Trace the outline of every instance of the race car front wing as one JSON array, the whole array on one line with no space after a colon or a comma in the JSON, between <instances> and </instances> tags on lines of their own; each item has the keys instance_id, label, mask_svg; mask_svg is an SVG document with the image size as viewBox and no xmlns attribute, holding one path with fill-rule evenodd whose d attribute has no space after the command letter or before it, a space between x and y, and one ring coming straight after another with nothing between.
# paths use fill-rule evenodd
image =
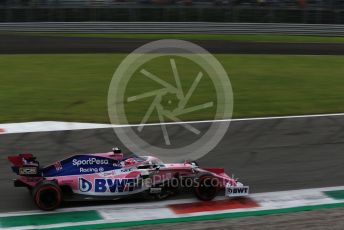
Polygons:
<instances>
[{"instance_id":1,"label":"race car front wing","mask_svg":"<svg viewBox=\"0 0 344 230\"><path fill-rule=\"evenodd\" d=\"M228 197L239 197L248 196L249 194L249 186L245 186L239 182L238 182L236 186L233 186L228 183L225 188L225 195Z\"/></svg>"}]
</instances>

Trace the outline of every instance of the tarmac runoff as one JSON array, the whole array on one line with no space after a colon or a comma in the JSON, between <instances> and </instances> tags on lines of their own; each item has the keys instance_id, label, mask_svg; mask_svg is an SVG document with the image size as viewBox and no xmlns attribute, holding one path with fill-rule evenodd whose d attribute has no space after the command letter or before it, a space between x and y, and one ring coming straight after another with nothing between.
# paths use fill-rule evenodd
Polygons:
<instances>
[{"instance_id":1,"label":"tarmac runoff","mask_svg":"<svg viewBox=\"0 0 344 230\"><path fill-rule=\"evenodd\" d=\"M153 40L148 39L125 39L103 38L70 37L54 36L44 36L9 34L0 34L0 54L49 54L66 53L128 53L145 44ZM250 42L211 40L190 40L203 47L212 53L257 54L292 54L315 55L343 55L344 51L344 43L316 43L294 42Z\"/></svg>"},{"instance_id":2,"label":"tarmac runoff","mask_svg":"<svg viewBox=\"0 0 344 230\"><path fill-rule=\"evenodd\" d=\"M291 213L306 211L344 207L344 186L308 189L261 193L252 194L248 197L244 198L230 199L223 196L218 196L215 200L207 202L202 202L192 199L171 200L156 202L149 202L130 204L98 206L77 208L66 208L51 212L33 211L4 213L0 213L0 225L1 229L21 230L26 229L90 229L111 228L130 227L157 224L187 222L236 218Z\"/></svg>"}]
</instances>

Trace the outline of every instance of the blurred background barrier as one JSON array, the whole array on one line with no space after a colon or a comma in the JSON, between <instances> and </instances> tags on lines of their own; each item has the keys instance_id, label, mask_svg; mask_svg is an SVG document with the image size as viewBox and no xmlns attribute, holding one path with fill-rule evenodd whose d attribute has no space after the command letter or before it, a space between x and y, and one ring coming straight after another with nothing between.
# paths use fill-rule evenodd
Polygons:
<instances>
[{"instance_id":1,"label":"blurred background barrier","mask_svg":"<svg viewBox=\"0 0 344 230\"><path fill-rule=\"evenodd\" d=\"M337 36L344 36L344 25L310 24L296 24L274 23L222 23L180 22L26 22L24 23L0 23L0 31L5 32L53 32L76 33L195 33L218 34L278 34L301 35L314 35Z\"/></svg>"},{"instance_id":2,"label":"blurred background barrier","mask_svg":"<svg viewBox=\"0 0 344 230\"><path fill-rule=\"evenodd\" d=\"M245 22L268 23L299 23L322 24L344 24L344 0L0 0L0 22L22 22L45 21L159 21L183 22L188 21L211 22Z\"/></svg>"}]
</instances>

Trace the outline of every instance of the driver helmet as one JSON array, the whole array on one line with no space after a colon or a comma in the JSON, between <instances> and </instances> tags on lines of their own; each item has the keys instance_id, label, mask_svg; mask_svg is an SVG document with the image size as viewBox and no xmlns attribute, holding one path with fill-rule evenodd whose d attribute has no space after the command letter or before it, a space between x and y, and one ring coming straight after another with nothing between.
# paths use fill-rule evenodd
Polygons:
<instances>
[{"instance_id":1,"label":"driver helmet","mask_svg":"<svg viewBox=\"0 0 344 230\"><path fill-rule=\"evenodd\" d=\"M115 148L112 148L113 153L122 153L121 149L117 147L113 147Z\"/></svg>"},{"instance_id":2,"label":"driver helmet","mask_svg":"<svg viewBox=\"0 0 344 230\"><path fill-rule=\"evenodd\" d=\"M136 160L132 158L129 158L124 161L125 163L125 165L132 165L136 163Z\"/></svg>"}]
</instances>

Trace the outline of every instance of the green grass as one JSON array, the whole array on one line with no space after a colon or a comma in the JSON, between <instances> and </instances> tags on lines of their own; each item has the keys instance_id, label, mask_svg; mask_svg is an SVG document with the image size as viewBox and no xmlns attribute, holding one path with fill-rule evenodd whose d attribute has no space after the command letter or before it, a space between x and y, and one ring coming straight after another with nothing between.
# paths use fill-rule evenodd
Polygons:
<instances>
[{"instance_id":1,"label":"green grass","mask_svg":"<svg viewBox=\"0 0 344 230\"><path fill-rule=\"evenodd\" d=\"M107 92L113 73L125 55L121 54L57 54L55 55L0 55L0 123L9 122L45 120L108 122L107 107ZM216 55L230 76L234 94L234 117L248 117L282 115L344 112L344 56L261 55ZM136 80L130 81L125 95L131 96L159 87L139 74L135 73ZM200 91L194 94L190 104L195 104L214 99L214 89L206 75L200 84ZM197 67L176 58L177 65L180 67L183 87L189 88L195 77ZM143 101L139 103L125 104L131 123L140 121L147 109L150 101ZM172 80L171 71L166 63L167 59L162 59L148 64L144 67L158 75L162 74L167 81ZM184 115L183 119L195 120L213 118L213 109L211 108Z\"/></svg>"},{"instance_id":2,"label":"green grass","mask_svg":"<svg viewBox=\"0 0 344 230\"><path fill-rule=\"evenodd\" d=\"M150 39L154 40L161 39L174 39L197 40L222 40L231 41L254 42L298 42L317 43L321 42L338 43L344 42L344 37L320 36L312 36L290 35L259 35L255 34L251 35L229 34L230 35L218 34L122 34L118 33L102 34L65 33L64 33L30 33L38 36L45 35L53 36L74 37L82 37L105 38L132 39Z\"/></svg>"},{"instance_id":3,"label":"green grass","mask_svg":"<svg viewBox=\"0 0 344 230\"><path fill-rule=\"evenodd\" d=\"M34 226L54 224L68 223L88 221L93 221L102 220L102 218L98 212L93 210L88 211L77 211L71 212L51 213L37 214L33 214L14 216L10 216L0 217L0 227L4 227L6 228L11 227L30 226Z\"/></svg>"}]
</instances>

